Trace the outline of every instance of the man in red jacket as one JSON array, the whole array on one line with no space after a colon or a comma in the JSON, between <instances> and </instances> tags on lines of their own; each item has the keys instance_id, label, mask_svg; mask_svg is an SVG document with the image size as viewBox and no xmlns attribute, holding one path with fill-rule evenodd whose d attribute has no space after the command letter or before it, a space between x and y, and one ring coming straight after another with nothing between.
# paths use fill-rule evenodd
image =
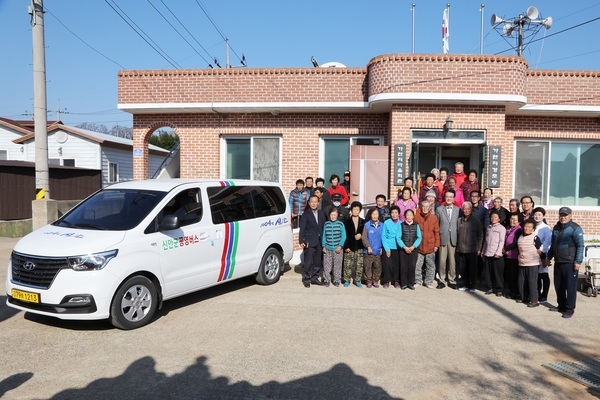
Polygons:
<instances>
[{"instance_id":1,"label":"man in red jacket","mask_svg":"<svg viewBox=\"0 0 600 400\"><path fill-rule=\"evenodd\" d=\"M423 283L426 288L434 288L435 269L435 255L440 245L439 223L436 215L431 212L431 207L429 202L426 200L421 203L420 209L416 212L414 220L419 226L421 230L422 240L418 248L418 256L416 265L415 286L419 286ZM425 263L425 269L422 268Z\"/></svg>"}]
</instances>

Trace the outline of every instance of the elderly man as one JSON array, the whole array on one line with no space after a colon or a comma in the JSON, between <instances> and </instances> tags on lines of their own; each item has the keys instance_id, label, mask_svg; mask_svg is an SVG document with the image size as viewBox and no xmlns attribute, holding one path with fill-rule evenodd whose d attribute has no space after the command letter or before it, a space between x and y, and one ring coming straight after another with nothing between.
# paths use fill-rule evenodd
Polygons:
<instances>
[{"instance_id":1,"label":"elderly man","mask_svg":"<svg viewBox=\"0 0 600 400\"><path fill-rule=\"evenodd\" d=\"M457 242L457 233L459 213L459 208L454 203L455 193L453 189L448 189L444 195L445 203L436 209L436 215L439 222L440 240L438 273L440 280L436 289L443 289L445 286L446 278L450 288L456 289L456 272L455 253Z\"/></svg>"},{"instance_id":2,"label":"elderly man","mask_svg":"<svg viewBox=\"0 0 600 400\"><path fill-rule=\"evenodd\" d=\"M552 243L547 256L548 260L554 259L555 263L554 270L554 284L557 296L558 307L550 308L550 311L557 311L563 313L563 318L570 318L573 316L576 304L577 288L577 283L580 266L583 261L584 245L584 240L582 228L572 220L572 210L568 207L561 207L559 210L559 222L554 226L552 234Z\"/></svg>"},{"instance_id":3,"label":"elderly man","mask_svg":"<svg viewBox=\"0 0 600 400\"><path fill-rule=\"evenodd\" d=\"M460 188L463 182L467 179L467 175L464 172L464 165L462 162L459 162L455 163L455 171L451 176L455 178L456 182L456 188ZM465 197L466 200L469 197Z\"/></svg>"},{"instance_id":4,"label":"elderly man","mask_svg":"<svg viewBox=\"0 0 600 400\"><path fill-rule=\"evenodd\" d=\"M421 208L416 212L414 220L419 225L421 232L422 240L418 248L418 256L416 264L415 281L415 286L423 285L428 288L434 288L433 282L435 277L435 255L440 245L440 236L438 219L431 209L430 202L426 200L421 202ZM425 269L422 268L425 263Z\"/></svg>"},{"instance_id":5,"label":"elderly man","mask_svg":"<svg viewBox=\"0 0 600 400\"><path fill-rule=\"evenodd\" d=\"M464 291L468 290L473 294L476 290L478 270L477 265L481 250L483 239L483 230L480 222L477 218L473 216L473 208L471 202L464 202L462 208L462 216L459 217L457 232L457 248L459 273L461 277L461 285L459 290Z\"/></svg>"}]
</instances>

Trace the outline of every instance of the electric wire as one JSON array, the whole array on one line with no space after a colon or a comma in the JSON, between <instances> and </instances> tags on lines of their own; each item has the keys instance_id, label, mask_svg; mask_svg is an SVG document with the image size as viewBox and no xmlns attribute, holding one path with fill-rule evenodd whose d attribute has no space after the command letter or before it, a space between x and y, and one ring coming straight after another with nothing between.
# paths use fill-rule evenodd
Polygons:
<instances>
[{"instance_id":1,"label":"electric wire","mask_svg":"<svg viewBox=\"0 0 600 400\"><path fill-rule=\"evenodd\" d=\"M117 14L125 22L151 47L164 59L172 66L177 69L183 68L175 62L172 58L168 56L166 52L159 46L131 19L113 0L114 6L107 0L104 0ZM122 14L114 7L115 5L122 13ZM131 23L127 20L128 18L131 22ZM143 35L140 33L142 31ZM135 25L136 29L133 25Z\"/></svg>"},{"instance_id":2,"label":"electric wire","mask_svg":"<svg viewBox=\"0 0 600 400\"><path fill-rule=\"evenodd\" d=\"M181 21L173 12L167 5L163 0L160 0L161 2L169 12L179 23L192 38L209 57L211 60L215 58L208 52L208 51L195 37L187 28ZM204 61L210 66L211 66L209 62L201 56Z\"/></svg>"},{"instance_id":3,"label":"electric wire","mask_svg":"<svg viewBox=\"0 0 600 400\"><path fill-rule=\"evenodd\" d=\"M196 2L203 12L208 19L224 41L229 41L218 27L208 12L199 0L196 0ZM233 46L229 45L229 49L233 52L238 59L240 61L244 64L245 63L235 51L232 47Z\"/></svg>"},{"instance_id":4,"label":"electric wire","mask_svg":"<svg viewBox=\"0 0 600 400\"><path fill-rule=\"evenodd\" d=\"M118 66L122 69L126 69L125 67L116 61L107 56L95 48L84 40L69 28L54 14L44 5L44 11L49 14L70 33L79 40L85 45L92 50L104 58Z\"/></svg>"},{"instance_id":5,"label":"electric wire","mask_svg":"<svg viewBox=\"0 0 600 400\"><path fill-rule=\"evenodd\" d=\"M595 18L576 25L566 28L562 30L546 36L542 38L535 39L528 42L528 45L535 42L546 39L551 37L565 32L582 26L598 20L600 20L600 16ZM514 50L514 46L512 48L504 50L500 52L495 53L495 55L501 54L506 52L509 51Z\"/></svg>"}]
</instances>

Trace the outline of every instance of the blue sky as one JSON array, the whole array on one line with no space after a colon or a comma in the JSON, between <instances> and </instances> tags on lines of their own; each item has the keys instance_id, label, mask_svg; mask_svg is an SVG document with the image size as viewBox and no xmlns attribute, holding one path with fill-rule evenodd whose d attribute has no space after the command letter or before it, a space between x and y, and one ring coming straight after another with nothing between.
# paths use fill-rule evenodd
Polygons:
<instances>
[{"instance_id":1,"label":"blue sky","mask_svg":"<svg viewBox=\"0 0 600 400\"><path fill-rule=\"evenodd\" d=\"M216 56L223 67L227 63L224 37L229 38L231 66L238 67L243 53L249 67L311 67L311 55L321 63L337 61L351 67L365 67L371 58L383 54L412 52L412 19L411 4L415 2L415 53L442 53L441 27L442 13L448 1L428 0L395 0L353 1L305 0L301 1L269 0L43 0L46 8L45 26L48 110L52 110L48 118L54 120L59 101L62 121L69 125L87 122L131 126L131 115L117 110L117 71L121 69L173 69L173 63L184 68L205 68ZM526 2L521 0L484 1L484 54L513 55L514 38L508 43L489 25L492 13L508 18L524 13L529 5L536 5L543 17L551 16L554 22L550 30L542 29L523 53L532 69L566 69L591 70L600 68L600 19L555 35L550 35L600 17L600 1L580 0L576 1L550 0ZM27 10L30 0L0 0L0 51L3 56L0 78L0 116L16 119L31 119L33 96L32 45L30 19ZM450 54L480 54L481 1L457 0L450 3ZM168 62L135 33L108 4L122 9L173 61ZM190 45L167 23L155 7L177 28ZM193 36L192 38L166 8L165 4ZM207 17L199 4L208 12L212 22Z\"/></svg>"}]
</instances>

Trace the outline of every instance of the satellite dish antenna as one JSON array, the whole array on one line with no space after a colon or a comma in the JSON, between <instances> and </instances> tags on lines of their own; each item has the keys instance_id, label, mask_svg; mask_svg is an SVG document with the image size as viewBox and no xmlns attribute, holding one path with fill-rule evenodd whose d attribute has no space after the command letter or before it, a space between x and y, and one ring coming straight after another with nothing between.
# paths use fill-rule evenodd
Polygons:
<instances>
[{"instance_id":1,"label":"satellite dish antenna","mask_svg":"<svg viewBox=\"0 0 600 400\"><path fill-rule=\"evenodd\" d=\"M506 36L512 36L512 33L514 29L513 25L507 24L503 26L503 34Z\"/></svg>"},{"instance_id":2,"label":"satellite dish antenna","mask_svg":"<svg viewBox=\"0 0 600 400\"><path fill-rule=\"evenodd\" d=\"M526 14L529 19L530 19L534 20L538 18L539 14L539 13L538 9L534 6L531 6L527 9Z\"/></svg>"},{"instance_id":3,"label":"satellite dish antenna","mask_svg":"<svg viewBox=\"0 0 600 400\"><path fill-rule=\"evenodd\" d=\"M505 22L504 20L495 14L492 14L491 19L491 25L494 26L495 26L503 22Z\"/></svg>"},{"instance_id":4,"label":"satellite dish antenna","mask_svg":"<svg viewBox=\"0 0 600 400\"><path fill-rule=\"evenodd\" d=\"M541 21L541 23L546 29L550 29L552 25L553 20L552 17L548 17Z\"/></svg>"}]
</instances>

